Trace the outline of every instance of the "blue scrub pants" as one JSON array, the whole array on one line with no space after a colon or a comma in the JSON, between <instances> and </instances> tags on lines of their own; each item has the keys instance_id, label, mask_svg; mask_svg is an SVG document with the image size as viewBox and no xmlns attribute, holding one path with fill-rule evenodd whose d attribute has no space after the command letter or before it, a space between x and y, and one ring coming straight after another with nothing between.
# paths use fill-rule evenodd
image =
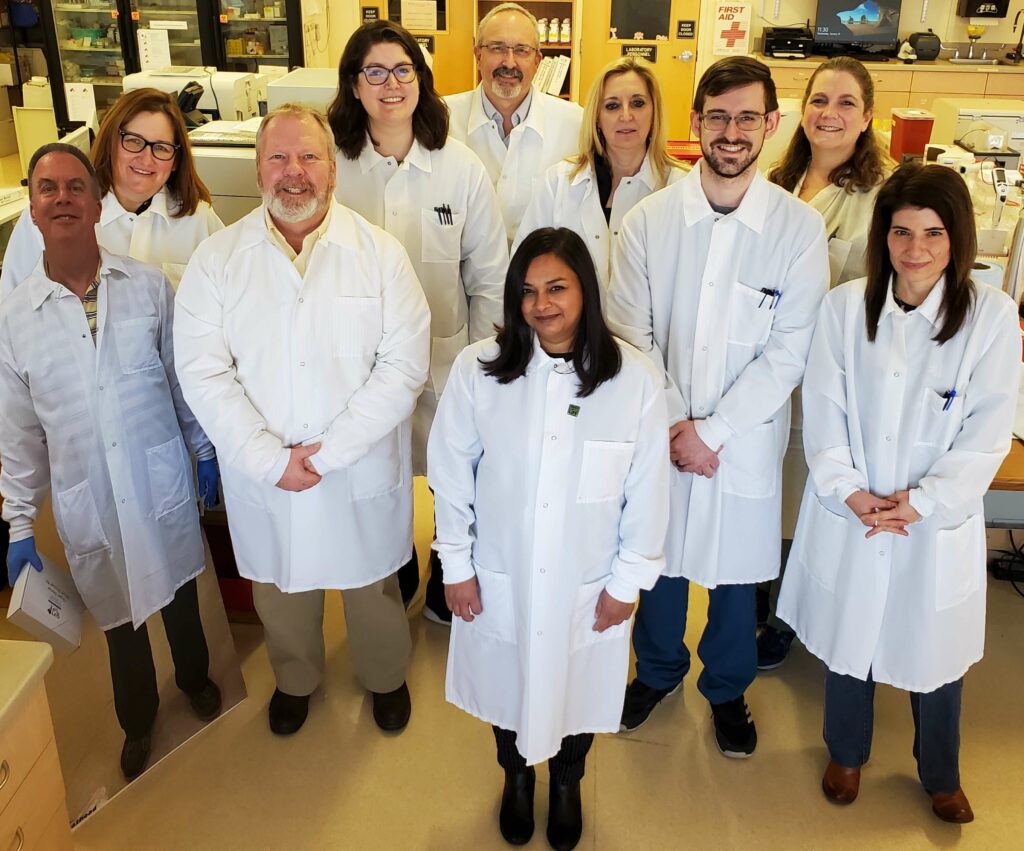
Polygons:
<instances>
[{"instance_id":1,"label":"blue scrub pants","mask_svg":"<svg viewBox=\"0 0 1024 851\"><path fill-rule=\"evenodd\" d=\"M712 704L721 704L742 696L756 676L757 668L755 584L721 585L709 591L708 621L696 650L705 668L697 681L698 690ZM684 643L688 604L689 580L662 576L651 591L641 591L633 635L633 644L637 657L637 677L647 686L659 689L671 689L681 682L690 668L690 652Z\"/></svg>"}]
</instances>

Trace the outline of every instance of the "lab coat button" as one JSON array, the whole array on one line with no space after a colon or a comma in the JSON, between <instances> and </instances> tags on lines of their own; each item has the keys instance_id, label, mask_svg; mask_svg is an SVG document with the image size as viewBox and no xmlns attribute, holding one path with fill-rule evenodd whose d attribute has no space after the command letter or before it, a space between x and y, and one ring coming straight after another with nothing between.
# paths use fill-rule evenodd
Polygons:
<instances>
[{"instance_id":1,"label":"lab coat button","mask_svg":"<svg viewBox=\"0 0 1024 851\"><path fill-rule=\"evenodd\" d=\"M112 443L112 448L116 448L117 444L117 442L115 441L113 442Z\"/></svg>"},{"instance_id":2,"label":"lab coat button","mask_svg":"<svg viewBox=\"0 0 1024 851\"><path fill-rule=\"evenodd\" d=\"M98 389L101 391L103 391L104 390L104 386L102 385L100 385Z\"/></svg>"},{"instance_id":3,"label":"lab coat button","mask_svg":"<svg viewBox=\"0 0 1024 851\"><path fill-rule=\"evenodd\" d=\"M542 631L537 631L537 636L540 637L544 634L543 633Z\"/></svg>"},{"instance_id":4,"label":"lab coat button","mask_svg":"<svg viewBox=\"0 0 1024 851\"><path fill-rule=\"evenodd\" d=\"M552 441L557 440L557 435L552 435L551 438Z\"/></svg>"},{"instance_id":5,"label":"lab coat button","mask_svg":"<svg viewBox=\"0 0 1024 851\"><path fill-rule=\"evenodd\" d=\"M879 551L879 556L884 556L885 554L885 552L883 551Z\"/></svg>"},{"instance_id":6,"label":"lab coat button","mask_svg":"<svg viewBox=\"0 0 1024 851\"><path fill-rule=\"evenodd\" d=\"M891 442L892 438L891 435L886 435L885 438L886 442Z\"/></svg>"},{"instance_id":7,"label":"lab coat button","mask_svg":"<svg viewBox=\"0 0 1024 851\"><path fill-rule=\"evenodd\" d=\"M542 505L543 508L547 508L549 504L546 502L545 501Z\"/></svg>"},{"instance_id":8,"label":"lab coat button","mask_svg":"<svg viewBox=\"0 0 1024 851\"><path fill-rule=\"evenodd\" d=\"M697 409L701 412L702 412L706 409L702 406Z\"/></svg>"},{"instance_id":9,"label":"lab coat button","mask_svg":"<svg viewBox=\"0 0 1024 851\"><path fill-rule=\"evenodd\" d=\"M298 300L298 301L300 304L304 303L304 299L300 297Z\"/></svg>"},{"instance_id":10,"label":"lab coat button","mask_svg":"<svg viewBox=\"0 0 1024 851\"><path fill-rule=\"evenodd\" d=\"M596 233L594 238L598 240L600 239L600 235L597 234Z\"/></svg>"},{"instance_id":11,"label":"lab coat button","mask_svg":"<svg viewBox=\"0 0 1024 851\"><path fill-rule=\"evenodd\" d=\"M299 366L302 367L303 367L307 364L303 361L301 362L299 362Z\"/></svg>"},{"instance_id":12,"label":"lab coat button","mask_svg":"<svg viewBox=\"0 0 1024 851\"><path fill-rule=\"evenodd\" d=\"M540 568L539 572L542 574L545 574L546 572L547 571L543 568Z\"/></svg>"},{"instance_id":13,"label":"lab coat button","mask_svg":"<svg viewBox=\"0 0 1024 851\"><path fill-rule=\"evenodd\" d=\"M893 373L895 378L899 378L901 375L901 373L897 371Z\"/></svg>"},{"instance_id":14,"label":"lab coat button","mask_svg":"<svg viewBox=\"0 0 1024 851\"><path fill-rule=\"evenodd\" d=\"M393 217L398 216L398 211L396 210L391 212Z\"/></svg>"},{"instance_id":15,"label":"lab coat button","mask_svg":"<svg viewBox=\"0 0 1024 851\"><path fill-rule=\"evenodd\" d=\"M706 345L702 346L702 351L708 351L708 347L709 346Z\"/></svg>"},{"instance_id":16,"label":"lab coat button","mask_svg":"<svg viewBox=\"0 0 1024 851\"><path fill-rule=\"evenodd\" d=\"M125 499L121 499L121 503L124 504L126 504L126 500Z\"/></svg>"},{"instance_id":17,"label":"lab coat button","mask_svg":"<svg viewBox=\"0 0 1024 851\"><path fill-rule=\"evenodd\" d=\"M714 286L714 282L713 281L709 281L708 284L709 287L713 287Z\"/></svg>"},{"instance_id":18,"label":"lab coat button","mask_svg":"<svg viewBox=\"0 0 1024 851\"><path fill-rule=\"evenodd\" d=\"M303 426L304 429L308 429L309 428L308 423L304 423Z\"/></svg>"}]
</instances>

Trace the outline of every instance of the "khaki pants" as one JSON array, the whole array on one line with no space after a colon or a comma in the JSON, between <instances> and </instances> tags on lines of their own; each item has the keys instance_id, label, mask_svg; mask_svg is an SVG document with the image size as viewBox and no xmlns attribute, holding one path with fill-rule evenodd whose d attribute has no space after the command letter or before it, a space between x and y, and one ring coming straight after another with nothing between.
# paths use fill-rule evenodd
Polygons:
<instances>
[{"instance_id":1,"label":"khaki pants","mask_svg":"<svg viewBox=\"0 0 1024 851\"><path fill-rule=\"evenodd\" d=\"M399 688L405 680L411 651L411 636L396 574L368 586L342 591L348 639L357 678L370 692L385 693ZM264 625L265 641L278 688L289 695L307 696L316 689L322 679L325 654L323 630L324 590L286 593L271 583L253 583L253 596L256 609Z\"/></svg>"}]
</instances>

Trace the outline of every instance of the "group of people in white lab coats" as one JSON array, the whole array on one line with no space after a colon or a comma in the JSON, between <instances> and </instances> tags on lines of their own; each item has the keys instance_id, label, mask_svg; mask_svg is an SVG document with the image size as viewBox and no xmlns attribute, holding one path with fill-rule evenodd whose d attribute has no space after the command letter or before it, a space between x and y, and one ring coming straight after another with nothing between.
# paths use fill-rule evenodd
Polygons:
<instances>
[{"instance_id":1,"label":"group of people in white lab coats","mask_svg":"<svg viewBox=\"0 0 1024 851\"><path fill-rule=\"evenodd\" d=\"M116 648L115 633L144 636L145 617L162 609L181 687L204 718L220 709L217 688L184 649L203 636L193 595L202 556L189 455L198 459L199 494L212 501L222 483L239 573L251 579L276 684L267 719L277 735L299 731L324 672L324 590L341 590L353 664L382 730L403 730L412 714L406 681L411 645L405 607L420 578L413 556L413 475L428 474L437 525L426 603L436 620L452 622L446 697L493 727L504 782L498 827L512 845L532 838L536 762L550 761L547 839L557 849L575 848L583 829L580 783L594 733L636 728L680 685L691 664L684 638L690 581L710 590L697 687L710 704L716 745L725 756L750 757L758 739L745 694L758 670L754 586L779 574L782 559L783 459L790 441L790 397L802 381L808 475L778 613L826 666L824 794L840 804L854 800L869 749L875 681L911 691L919 775L940 819L963 822L973 817L957 773L962 674L981 656L985 597L982 496L1008 447L1020 344L1011 300L969 280L975 245L970 200L960 176L939 167L904 166L883 184L871 125L872 93L859 65L830 61L808 83L801 133L770 182L755 167L763 143L780 121L770 69L744 56L712 64L696 88L690 126L704 156L688 174L668 159L660 90L649 67L631 58L611 63L593 84L585 111L531 88L540 57L534 18L516 4L499 4L480 22L475 47L481 86L442 101L416 40L392 21L366 23L353 34L339 64L339 92L327 115L291 104L270 112L255 139L261 207L222 229L194 172L182 124L147 91L124 96L106 117L91 162L65 145L47 146L32 158L29 207L0 306L0 490L12 532L9 573L39 563L31 528L49 488L75 580L109 639L115 695L149 647ZM155 701L130 715L124 698L122 769L132 777L144 768ZM135 239L183 220L196 218L187 238ZM627 686L631 627L637 675Z\"/></svg>"}]
</instances>

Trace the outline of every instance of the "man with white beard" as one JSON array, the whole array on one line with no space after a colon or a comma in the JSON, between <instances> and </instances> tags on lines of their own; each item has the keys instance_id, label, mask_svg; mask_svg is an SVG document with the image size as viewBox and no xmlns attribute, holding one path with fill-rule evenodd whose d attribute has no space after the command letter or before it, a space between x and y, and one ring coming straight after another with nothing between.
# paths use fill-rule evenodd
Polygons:
<instances>
[{"instance_id":1,"label":"man with white beard","mask_svg":"<svg viewBox=\"0 0 1024 851\"><path fill-rule=\"evenodd\" d=\"M395 573L412 552L412 486L409 418L426 378L429 360L429 310L405 251L397 240L333 200L335 168L333 136L324 116L305 106L285 105L265 116L256 138L257 174L264 205L204 242L193 255L178 290L174 334L179 379L186 399L218 450L234 550L240 574L251 579L277 687L268 707L271 731L292 734L306 721L309 697L322 679L324 589L340 588L356 676L373 697L374 719L383 730L401 730L412 709L405 678L412 643Z\"/></svg>"}]
</instances>

